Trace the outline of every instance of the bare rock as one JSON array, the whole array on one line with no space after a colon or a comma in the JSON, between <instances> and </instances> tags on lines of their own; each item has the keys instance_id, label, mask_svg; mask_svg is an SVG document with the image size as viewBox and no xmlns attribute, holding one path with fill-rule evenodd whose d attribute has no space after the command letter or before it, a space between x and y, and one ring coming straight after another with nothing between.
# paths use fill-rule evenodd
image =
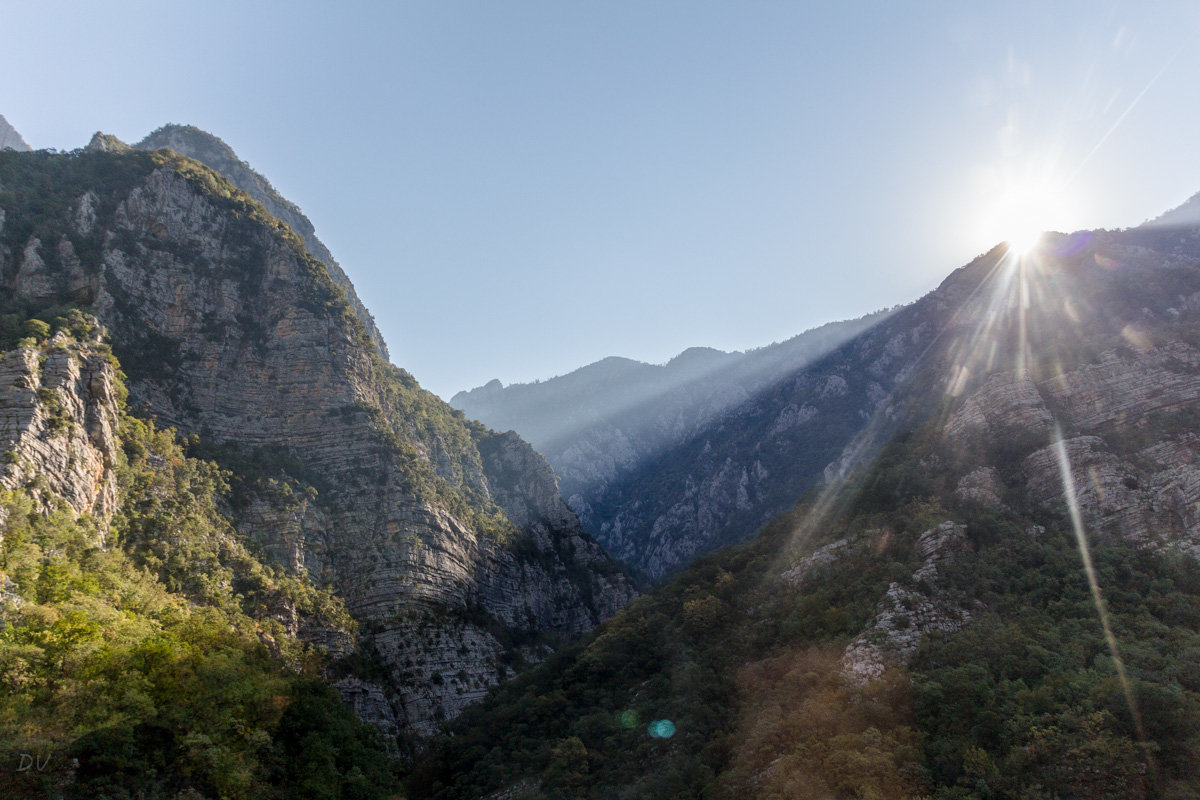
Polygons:
<instances>
[{"instance_id":1,"label":"bare rock","mask_svg":"<svg viewBox=\"0 0 1200 800\"><path fill-rule=\"evenodd\" d=\"M933 632L952 632L960 629L972 619L970 612L957 604L943 591L938 588L939 567L944 567L968 547L965 525L948 521L923 533L917 543L917 551L924 563L913 573L910 587L893 581L876 608L875 615L865 630L853 639L844 652L842 663L842 673L857 684L880 678L887 668L907 664L919 645L922 637Z\"/></svg>"},{"instance_id":2,"label":"bare rock","mask_svg":"<svg viewBox=\"0 0 1200 800\"><path fill-rule=\"evenodd\" d=\"M59 342L43 349L23 348L0 355L0 446L4 463L0 463L0 486L10 489L35 484L67 503L77 513L107 518L116 506L116 428L118 416L114 371L106 356L82 345Z\"/></svg>"}]
</instances>

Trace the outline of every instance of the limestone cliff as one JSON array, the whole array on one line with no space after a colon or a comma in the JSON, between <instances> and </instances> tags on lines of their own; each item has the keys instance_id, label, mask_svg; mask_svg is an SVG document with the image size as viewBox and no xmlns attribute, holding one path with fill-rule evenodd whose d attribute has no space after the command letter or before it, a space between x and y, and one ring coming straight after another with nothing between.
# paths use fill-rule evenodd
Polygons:
<instances>
[{"instance_id":1,"label":"limestone cliff","mask_svg":"<svg viewBox=\"0 0 1200 800\"><path fill-rule=\"evenodd\" d=\"M351 675L340 686L384 728L423 736L522 663L613 613L634 595L629 582L559 500L551 471L525 443L468 423L383 357L339 286L291 228L204 165L169 152L95 151L35 159L0 153L0 206L9 221L0 231L0 282L9 296L29 306L81 302L106 325L128 378L131 408L191 436L194 448L233 469L240 488L234 512L239 528L273 558L337 593L360 624L368 658L382 665L373 675ZM41 188L50 183L61 190L48 197Z\"/></svg>"},{"instance_id":2,"label":"limestone cliff","mask_svg":"<svg viewBox=\"0 0 1200 800\"><path fill-rule=\"evenodd\" d=\"M86 344L71 342L61 335L42 348L32 343L0 355L0 488L28 487L42 495L44 504L50 495L64 499L77 513L106 517L113 511L116 500L115 464L116 460L115 430L118 416L114 370L106 353Z\"/></svg>"},{"instance_id":3,"label":"limestone cliff","mask_svg":"<svg viewBox=\"0 0 1200 800\"><path fill-rule=\"evenodd\" d=\"M326 266L333 281L342 289L355 312L363 322L372 340L386 361L388 357L387 347L370 313L358 297L350 280L328 249L316 235L314 226L298 207L280 195L268 180L239 158L222 139L193 126L170 124L157 129L134 146L139 149L148 150L167 148L206 164L265 207L268 212L286 224L302 238L308 251Z\"/></svg>"}]
</instances>

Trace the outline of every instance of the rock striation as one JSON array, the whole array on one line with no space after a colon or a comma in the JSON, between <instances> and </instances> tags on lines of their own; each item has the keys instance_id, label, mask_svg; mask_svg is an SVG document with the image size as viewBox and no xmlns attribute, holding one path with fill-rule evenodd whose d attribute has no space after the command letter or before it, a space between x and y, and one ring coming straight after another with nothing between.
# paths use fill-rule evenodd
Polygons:
<instances>
[{"instance_id":1,"label":"rock striation","mask_svg":"<svg viewBox=\"0 0 1200 800\"><path fill-rule=\"evenodd\" d=\"M71 342L61 335L44 347L25 346L0 355L0 488L28 487L42 494L43 503L52 495L62 499L77 513L107 518L116 505L116 430L118 414L114 369L106 354L89 345Z\"/></svg>"},{"instance_id":2,"label":"rock striation","mask_svg":"<svg viewBox=\"0 0 1200 800\"><path fill-rule=\"evenodd\" d=\"M298 207L280 195L268 180L239 158L230 146L219 138L194 126L169 124L157 129L135 145L139 149L148 150L167 148L205 164L220 174L263 206L269 213L289 226L303 239L306 249L327 267L331 279L342 289L355 312L366 326L368 334L385 360L389 357L386 345L370 313L358 297L350 280L328 249L316 235L314 226Z\"/></svg>"}]
</instances>

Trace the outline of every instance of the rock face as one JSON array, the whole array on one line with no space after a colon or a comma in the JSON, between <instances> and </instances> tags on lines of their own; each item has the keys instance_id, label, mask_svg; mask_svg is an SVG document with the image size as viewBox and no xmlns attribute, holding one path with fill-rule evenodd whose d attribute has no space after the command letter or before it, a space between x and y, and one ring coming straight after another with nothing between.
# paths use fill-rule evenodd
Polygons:
<instances>
[{"instance_id":1,"label":"rock face","mask_svg":"<svg viewBox=\"0 0 1200 800\"><path fill-rule=\"evenodd\" d=\"M31 151L32 149L21 136L8 122L1 114L0 117L0 151L5 149L23 152Z\"/></svg>"},{"instance_id":2,"label":"rock face","mask_svg":"<svg viewBox=\"0 0 1200 800\"><path fill-rule=\"evenodd\" d=\"M221 139L196 127L171 124L159 128L134 146L139 149L148 150L167 148L206 164L265 207L268 212L286 224L302 238L308 251L326 266L332 279L345 293L352 307L367 329L368 333L385 360L389 357L385 342L375 324L373 317L359 299L350 280L326 246L317 238L313 224L296 205L282 197L264 177L238 158L235 152Z\"/></svg>"},{"instance_id":3,"label":"rock face","mask_svg":"<svg viewBox=\"0 0 1200 800\"><path fill-rule=\"evenodd\" d=\"M965 525L947 521L921 535L915 547L923 562L906 584L891 583L866 629L847 645L842 664L844 674L859 683L879 678L888 667L906 664L916 650L923 636L936 632L954 632L969 622L971 616L968 610L959 606L938 586L939 566L952 561L956 554L968 548Z\"/></svg>"},{"instance_id":4,"label":"rock face","mask_svg":"<svg viewBox=\"0 0 1200 800\"><path fill-rule=\"evenodd\" d=\"M41 225L43 242L14 240L15 229L0 230L0 281L13 296L36 304L83 296L108 329L128 379L131 407L191 435L245 479L244 501L236 510L238 527L281 565L307 573L342 598L386 676L345 683L346 696L387 729L425 736L525 660L543 657L547 646L587 630L635 596L623 573L583 531L556 491L551 470L523 441L467 422L382 358L364 326L326 270L293 232L204 166L173 154L108 151L65 156L64 170L102 165L121 179L93 185L58 202L59 214ZM24 162L2 163L5 189L18 185ZM16 219L34 198L16 191L5 213Z\"/></svg>"},{"instance_id":5,"label":"rock face","mask_svg":"<svg viewBox=\"0 0 1200 800\"><path fill-rule=\"evenodd\" d=\"M114 371L106 355L85 344L78 344L59 337L44 348L24 347L0 355L0 472L0 487L11 489L31 485L66 501L78 513L105 518L115 509L116 495L115 479L117 406Z\"/></svg>"}]
</instances>

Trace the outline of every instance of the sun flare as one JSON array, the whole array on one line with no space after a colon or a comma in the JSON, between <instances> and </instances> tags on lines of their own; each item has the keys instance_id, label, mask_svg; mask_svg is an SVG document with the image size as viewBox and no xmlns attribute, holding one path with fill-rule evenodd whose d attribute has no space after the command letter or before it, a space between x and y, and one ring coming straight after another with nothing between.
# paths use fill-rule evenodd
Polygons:
<instances>
[{"instance_id":1,"label":"sun flare","mask_svg":"<svg viewBox=\"0 0 1200 800\"><path fill-rule=\"evenodd\" d=\"M1015 255L1024 256L1036 249L1045 231L1060 227L1072 205L1062 185L1048 180L1024 179L1010 176L992 193L992 205L983 216L984 239L989 242L1004 241Z\"/></svg>"}]
</instances>

